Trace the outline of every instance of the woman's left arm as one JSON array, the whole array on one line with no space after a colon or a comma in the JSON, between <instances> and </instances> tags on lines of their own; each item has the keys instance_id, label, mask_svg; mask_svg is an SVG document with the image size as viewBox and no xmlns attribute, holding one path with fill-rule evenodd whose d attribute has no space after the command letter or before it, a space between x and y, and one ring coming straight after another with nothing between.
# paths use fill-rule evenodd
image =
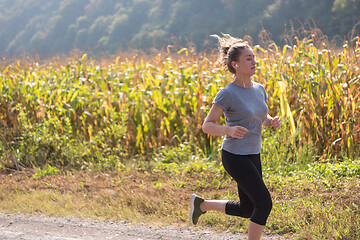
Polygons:
<instances>
[{"instance_id":1,"label":"woman's left arm","mask_svg":"<svg viewBox=\"0 0 360 240\"><path fill-rule=\"evenodd\" d=\"M264 120L263 125L267 127L272 127L277 129L280 128L281 124L281 121L279 117L278 116L272 117L268 114L266 119Z\"/></svg>"}]
</instances>

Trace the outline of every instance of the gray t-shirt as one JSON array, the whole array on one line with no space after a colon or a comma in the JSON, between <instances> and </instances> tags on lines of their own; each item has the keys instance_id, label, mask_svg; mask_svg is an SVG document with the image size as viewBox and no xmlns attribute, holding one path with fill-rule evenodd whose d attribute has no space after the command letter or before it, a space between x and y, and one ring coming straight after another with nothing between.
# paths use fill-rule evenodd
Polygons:
<instances>
[{"instance_id":1,"label":"gray t-shirt","mask_svg":"<svg viewBox=\"0 0 360 240\"><path fill-rule=\"evenodd\" d=\"M229 135L226 135L222 144L222 149L223 149L234 154L242 155L257 154L261 152L261 139L262 125L268 113L268 108L265 102L267 99L267 95L264 87L260 84L254 82L252 87L248 88L243 88L232 82L220 91L217 94L213 102L215 104L224 109L225 119L226 126L233 126L238 125L246 128L248 131L242 139L234 138Z\"/></svg>"}]
</instances>

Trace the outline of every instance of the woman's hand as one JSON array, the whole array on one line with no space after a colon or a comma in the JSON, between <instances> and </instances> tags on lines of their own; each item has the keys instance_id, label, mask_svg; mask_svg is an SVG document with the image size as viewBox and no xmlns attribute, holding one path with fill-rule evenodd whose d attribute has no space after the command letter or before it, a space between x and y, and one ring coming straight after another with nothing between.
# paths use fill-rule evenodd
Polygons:
<instances>
[{"instance_id":1,"label":"woman's hand","mask_svg":"<svg viewBox=\"0 0 360 240\"><path fill-rule=\"evenodd\" d=\"M244 137L244 135L249 131L245 128L240 126L232 126L228 127L228 135L232 136L230 137L238 138L240 139Z\"/></svg>"},{"instance_id":2,"label":"woman's hand","mask_svg":"<svg viewBox=\"0 0 360 240\"><path fill-rule=\"evenodd\" d=\"M270 120L270 126L276 129L280 128L281 124L281 121L279 117L277 116L271 119Z\"/></svg>"},{"instance_id":3,"label":"woman's hand","mask_svg":"<svg viewBox=\"0 0 360 240\"><path fill-rule=\"evenodd\" d=\"M267 115L267 117L263 123L264 126L268 127L272 127L276 129L280 128L281 126L281 121L279 117L278 116L274 117L272 117L269 115Z\"/></svg>"}]
</instances>

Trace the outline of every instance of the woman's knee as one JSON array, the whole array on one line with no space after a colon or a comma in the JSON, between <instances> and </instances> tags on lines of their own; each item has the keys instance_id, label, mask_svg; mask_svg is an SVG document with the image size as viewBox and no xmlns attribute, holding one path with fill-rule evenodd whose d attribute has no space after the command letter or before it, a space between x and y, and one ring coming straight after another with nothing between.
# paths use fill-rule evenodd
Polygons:
<instances>
[{"instance_id":1,"label":"woman's knee","mask_svg":"<svg viewBox=\"0 0 360 240\"><path fill-rule=\"evenodd\" d=\"M266 201L264 201L263 206L262 209L263 207L265 214L266 212L268 216L269 215L272 209L273 205L271 197L267 198L266 197Z\"/></svg>"},{"instance_id":2,"label":"woman's knee","mask_svg":"<svg viewBox=\"0 0 360 240\"><path fill-rule=\"evenodd\" d=\"M269 216L273 206L272 200L270 194L269 194L255 205L255 209L256 207L261 213L264 217L268 217Z\"/></svg>"},{"instance_id":3,"label":"woman's knee","mask_svg":"<svg viewBox=\"0 0 360 240\"><path fill-rule=\"evenodd\" d=\"M272 209L272 201L270 197L269 199L265 200L260 204L258 204L255 208L254 214L251 216L250 220L256 223L261 225L265 225L268 218Z\"/></svg>"}]
</instances>

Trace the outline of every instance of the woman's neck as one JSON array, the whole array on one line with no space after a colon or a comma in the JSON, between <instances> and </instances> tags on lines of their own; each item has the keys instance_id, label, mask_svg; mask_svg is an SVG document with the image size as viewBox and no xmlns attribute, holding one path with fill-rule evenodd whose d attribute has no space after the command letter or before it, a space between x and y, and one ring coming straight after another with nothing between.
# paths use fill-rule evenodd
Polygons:
<instances>
[{"instance_id":1,"label":"woman's neck","mask_svg":"<svg viewBox=\"0 0 360 240\"><path fill-rule=\"evenodd\" d=\"M244 88L249 88L253 86L253 82L252 82L250 77L246 78L248 77L241 77L235 76L235 78L233 82L237 85Z\"/></svg>"}]
</instances>

